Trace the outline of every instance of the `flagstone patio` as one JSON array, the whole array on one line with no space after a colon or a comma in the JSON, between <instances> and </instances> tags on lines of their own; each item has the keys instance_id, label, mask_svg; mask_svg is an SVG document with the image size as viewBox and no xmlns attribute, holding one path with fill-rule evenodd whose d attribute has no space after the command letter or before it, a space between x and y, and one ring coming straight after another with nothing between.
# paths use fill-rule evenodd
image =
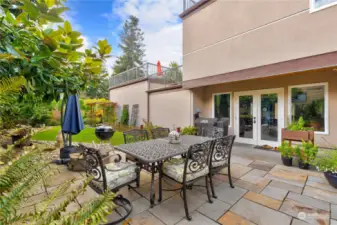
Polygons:
<instances>
[{"instance_id":1,"label":"flagstone patio","mask_svg":"<svg viewBox=\"0 0 337 225\"><path fill-rule=\"evenodd\" d=\"M232 166L234 189L230 188L226 171L214 177L215 189L218 198L214 200L213 204L208 203L205 188L195 187L187 192L188 200L192 221L186 221L183 203L179 191L173 192L163 192L163 201L150 209L149 197L150 175L142 170L141 177L141 186L138 190L144 197L132 190L123 189L119 192L133 203L133 211L128 220L120 224L141 225L148 225L152 224L159 225L188 224L195 225L212 224L241 225L293 225L316 224L337 225L337 189L330 187L321 172L301 170L295 167L286 167L280 164L278 153L253 149L247 146L235 145L233 149ZM50 194L52 190L65 180L74 179L76 180L74 185L84 178L84 174L67 171L66 167L60 166L61 174L45 186L39 187L34 192L34 196L28 200L21 210L26 212L38 205L43 196ZM84 195L79 196L76 202L68 206L67 211L75 210L97 194L89 188ZM163 181L164 188L177 187L173 182ZM107 218L113 221L114 213Z\"/></svg>"}]
</instances>

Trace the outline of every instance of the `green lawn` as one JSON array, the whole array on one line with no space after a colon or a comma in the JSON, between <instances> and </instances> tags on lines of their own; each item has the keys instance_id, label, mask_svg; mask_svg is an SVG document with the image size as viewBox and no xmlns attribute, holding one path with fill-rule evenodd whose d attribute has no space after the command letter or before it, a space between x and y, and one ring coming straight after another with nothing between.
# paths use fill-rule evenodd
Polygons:
<instances>
[{"instance_id":1,"label":"green lawn","mask_svg":"<svg viewBox=\"0 0 337 225\"><path fill-rule=\"evenodd\" d=\"M87 127L85 129L81 131L78 135L74 135L73 137L73 141L76 142L85 142L92 143L93 140L97 143L101 142L96 138L95 133L95 128L91 128ZM34 140L55 141L58 133L61 128L60 126L54 126L56 127L52 127L49 129L41 131L35 134L32 139ZM111 139L111 143L114 145L119 145L124 143L123 134L124 133L120 132L116 131Z\"/></svg>"}]
</instances>

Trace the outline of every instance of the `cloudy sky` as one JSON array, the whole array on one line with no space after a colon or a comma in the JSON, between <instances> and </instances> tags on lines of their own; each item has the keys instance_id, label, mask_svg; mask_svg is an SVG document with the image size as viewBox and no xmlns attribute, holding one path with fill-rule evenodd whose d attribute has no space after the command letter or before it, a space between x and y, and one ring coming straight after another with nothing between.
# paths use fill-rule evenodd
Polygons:
<instances>
[{"instance_id":1,"label":"cloudy sky","mask_svg":"<svg viewBox=\"0 0 337 225\"><path fill-rule=\"evenodd\" d=\"M98 40L106 38L113 47L113 55L120 56L122 51L118 48L119 36L123 24L130 14L136 16L140 19L140 26L144 33L146 49L146 56L145 60L149 62L156 63L159 59L163 65L167 65L172 61L182 62L182 28L181 21L178 15L182 12L182 0L89 0L68 0L67 4L70 9L65 15L65 18L73 24L73 28L78 30L82 33L85 40L85 47L90 46ZM115 58L114 56L108 63L110 68L113 65Z\"/></svg>"}]
</instances>

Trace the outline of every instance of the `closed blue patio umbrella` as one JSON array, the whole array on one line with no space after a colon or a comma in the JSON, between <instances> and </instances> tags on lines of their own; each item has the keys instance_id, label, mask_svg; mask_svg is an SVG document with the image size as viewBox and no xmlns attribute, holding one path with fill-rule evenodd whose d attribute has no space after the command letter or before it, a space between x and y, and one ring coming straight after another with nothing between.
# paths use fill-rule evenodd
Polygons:
<instances>
[{"instance_id":1,"label":"closed blue patio umbrella","mask_svg":"<svg viewBox=\"0 0 337 225\"><path fill-rule=\"evenodd\" d=\"M68 97L68 98L62 126L62 133L65 147L67 146L71 146L72 144L72 135L75 135L79 133L84 129L84 125L79 105L79 100L77 96L78 95L72 95Z\"/></svg>"}]
</instances>

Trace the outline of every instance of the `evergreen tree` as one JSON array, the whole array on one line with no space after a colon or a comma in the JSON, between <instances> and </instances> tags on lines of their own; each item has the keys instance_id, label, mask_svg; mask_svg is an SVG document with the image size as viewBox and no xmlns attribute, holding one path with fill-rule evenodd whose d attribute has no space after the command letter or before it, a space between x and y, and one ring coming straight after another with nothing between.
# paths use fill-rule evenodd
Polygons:
<instances>
[{"instance_id":1,"label":"evergreen tree","mask_svg":"<svg viewBox=\"0 0 337 225\"><path fill-rule=\"evenodd\" d=\"M145 45L143 44L144 38L144 34L139 27L139 19L134 16L130 16L128 20L126 20L124 24L122 33L120 35L121 42L119 45L123 52L122 56L118 57L113 69L114 75L118 74L132 68L137 66L142 65L145 54Z\"/></svg>"}]
</instances>

